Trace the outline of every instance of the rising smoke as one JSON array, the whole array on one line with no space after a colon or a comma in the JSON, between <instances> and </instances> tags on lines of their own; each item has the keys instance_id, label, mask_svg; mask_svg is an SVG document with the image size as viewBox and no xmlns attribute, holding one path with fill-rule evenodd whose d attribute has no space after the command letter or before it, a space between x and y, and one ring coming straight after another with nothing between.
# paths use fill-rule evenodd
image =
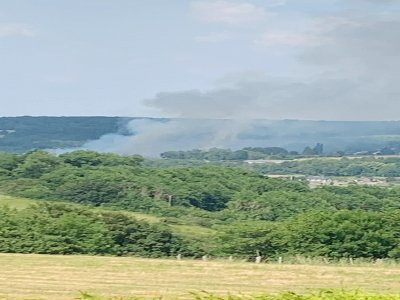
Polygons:
<instances>
[{"instance_id":1,"label":"rising smoke","mask_svg":"<svg viewBox=\"0 0 400 300\"><path fill-rule=\"evenodd\" d=\"M251 132L254 128L256 121L236 120L187 119L173 119L169 120L151 119L134 119L127 124L126 129L133 135L125 135L111 134L105 135L98 140L92 141L84 145L84 148L94 150L106 152L113 152L121 154L139 154L147 156L157 157L160 153L171 150L209 149L214 147L223 148L238 148L246 146L246 140L241 138L240 134Z\"/></svg>"},{"instance_id":2,"label":"rising smoke","mask_svg":"<svg viewBox=\"0 0 400 300\"><path fill-rule=\"evenodd\" d=\"M286 146L297 143L290 133L296 131L299 136L311 133L303 130L316 130L315 124L305 129L281 127L270 121L255 121L255 119L295 119L318 120L397 120L400 109L400 86L397 81L400 76L400 40L398 36L400 29L400 16L398 12L391 13L359 13L351 15L345 13L325 18L319 21L317 29L311 31L315 42L304 48L299 58L299 62L307 66L317 67L321 73L311 78L281 78L269 77L248 79L244 78L237 79L229 85L204 91L195 90L160 93L153 98L144 101L145 105L155 110L161 115L174 118L168 121L163 120L141 119L131 121L126 127L133 136L113 135L106 135L99 140L88 143L85 148L128 154L136 153L153 156L168 150L184 150L196 148L204 149L213 147L236 148L259 145L266 146ZM381 2L372 0L356 0L362 2ZM392 0L384 3L399 2Z\"/></svg>"}]
</instances>

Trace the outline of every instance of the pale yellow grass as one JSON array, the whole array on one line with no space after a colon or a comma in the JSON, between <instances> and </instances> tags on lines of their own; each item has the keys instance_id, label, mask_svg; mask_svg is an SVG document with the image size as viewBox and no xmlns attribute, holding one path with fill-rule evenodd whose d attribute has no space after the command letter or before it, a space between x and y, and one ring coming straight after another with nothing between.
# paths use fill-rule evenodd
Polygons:
<instances>
[{"instance_id":1,"label":"pale yellow grass","mask_svg":"<svg viewBox=\"0 0 400 300\"><path fill-rule=\"evenodd\" d=\"M8 206L12 208L18 209L22 209L26 208L35 203L34 200L28 199L26 198L9 196L0 194L0 206ZM41 200L37 200L35 201L39 201Z\"/></svg>"},{"instance_id":2,"label":"pale yellow grass","mask_svg":"<svg viewBox=\"0 0 400 300\"><path fill-rule=\"evenodd\" d=\"M219 294L234 293L251 294L261 292L272 293L289 290L299 292L304 292L311 289L330 288L361 289L366 291L400 293L400 268L376 266L330 266L258 264L235 261L208 261L151 259L124 257L63 256L20 254L0 254L0 299L73 299L79 295L79 290L103 296L137 296L149 298L161 296L165 299L180 298L187 298L190 292L205 290Z\"/></svg>"}]
</instances>

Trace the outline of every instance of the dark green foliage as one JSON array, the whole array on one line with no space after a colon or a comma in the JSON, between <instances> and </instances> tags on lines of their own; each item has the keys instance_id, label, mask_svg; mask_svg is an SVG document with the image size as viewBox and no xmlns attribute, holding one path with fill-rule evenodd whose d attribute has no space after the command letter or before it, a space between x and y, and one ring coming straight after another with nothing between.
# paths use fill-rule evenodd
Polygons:
<instances>
[{"instance_id":1,"label":"dark green foliage","mask_svg":"<svg viewBox=\"0 0 400 300\"><path fill-rule=\"evenodd\" d=\"M242 221L240 222L235 222L227 226L222 227L217 237L220 246L218 247L219 255L239 255L246 258L250 258L256 256L257 252L263 256L276 257L281 252L283 247L282 234L279 230L279 227L277 223L270 222L250 221Z\"/></svg>"},{"instance_id":2,"label":"dark green foliage","mask_svg":"<svg viewBox=\"0 0 400 300\"><path fill-rule=\"evenodd\" d=\"M131 156L121 156L116 154L110 153L100 153L93 151L89 151L79 150L72 152L66 153L59 156L64 163L69 164L76 167L93 166L122 166L120 165L129 166L139 166L143 162L143 158L137 155Z\"/></svg>"},{"instance_id":3,"label":"dark green foliage","mask_svg":"<svg viewBox=\"0 0 400 300\"><path fill-rule=\"evenodd\" d=\"M22 161L14 170L16 177L29 178L38 178L45 174L55 170L60 163L59 159L53 155L52 155L47 152L38 150L27 154L22 157L23 159Z\"/></svg>"},{"instance_id":4,"label":"dark green foliage","mask_svg":"<svg viewBox=\"0 0 400 300\"><path fill-rule=\"evenodd\" d=\"M54 197L81 203L99 205L111 202L120 199L123 193L122 184L113 177L108 174L89 170L81 177L70 178L68 181L65 181L54 189Z\"/></svg>"},{"instance_id":5,"label":"dark green foliage","mask_svg":"<svg viewBox=\"0 0 400 300\"><path fill-rule=\"evenodd\" d=\"M235 200L230 203L230 208L245 218L274 221L287 218L309 210L315 207L330 209L331 207L326 199L318 197L318 195L314 192L303 193L284 191L272 191L263 193L261 196L248 198L248 196Z\"/></svg>"},{"instance_id":6,"label":"dark green foliage","mask_svg":"<svg viewBox=\"0 0 400 300\"><path fill-rule=\"evenodd\" d=\"M165 159L197 160L216 161L226 161L235 160L239 161L251 159L257 159L268 158L271 156L285 156L289 154L289 153L286 149L278 147L249 147L239 150L222 149L216 148L212 148L208 150L203 150L197 149L186 151L168 151L163 153L162 152L160 156Z\"/></svg>"},{"instance_id":7,"label":"dark green foliage","mask_svg":"<svg viewBox=\"0 0 400 300\"><path fill-rule=\"evenodd\" d=\"M296 174L313 175L336 176L371 176L394 177L400 177L400 157L393 157L385 158L381 157L349 158L345 157L340 159L324 158L317 158L306 160L300 160L286 161L282 163L269 163L252 165L252 168L261 173L268 174Z\"/></svg>"},{"instance_id":8,"label":"dark green foliage","mask_svg":"<svg viewBox=\"0 0 400 300\"><path fill-rule=\"evenodd\" d=\"M180 241L164 226L156 224L151 225L141 221L136 220L120 213L102 213L101 218L105 224L111 238L115 245L114 252L119 255L126 255L130 254L146 256L162 256L174 254L180 250Z\"/></svg>"},{"instance_id":9,"label":"dark green foliage","mask_svg":"<svg viewBox=\"0 0 400 300\"><path fill-rule=\"evenodd\" d=\"M233 151L228 149L224 149L212 148L211 150L205 151L197 149L186 151L171 151L165 152L160 154L161 157L167 159L178 159L199 160L215 161L232 160L244 160L248 159L248 151L242 150Z\"/></svg>"},{"instance_id":10,"label":"dark green foliage","mask_svg":"<svg viewBox=\"0 0 400 300\"><path fill-rule=\"evenodd\" d=\"M26 116L22 117L0 117L0 132L3 136L0 140L0 151L4 151L23 152L36 149L64 148L82 146L87 140L95 140L108 133L116 133L122 124L130 120L126 118L114 117L33 117Z\"/></svg>"},{"instance_id":11,"label":"dark green foliage","mask_svg":"<svg viewBox=\"0 0 400 300\"><path fill-rule=\"evenodd\" d=\"M12 171L17 167L19 163L22 159L21 157L15 154L6 152L0 152L0 169L3 169L8 171Z\"/></svg>"},{"instance_id":12,"label":"dark green foliage","mask_svg":"<svg viewBox=\"0 0 400 300\"><path fill-rule=\"evenodd\" d=\"M284 224L287 234L287 245L289 253L299 253L311 256L322 256L335 258L350 257L384 258L390 256L393 250L399 245L400 239L400 219L397 210L395 214L390 213L367 212L359 210L354 211L348 211L326 212L321 211L300 215L294 219Z\"/></svg>"},{"instance_id":13,"label":"dark green foliage","mask_svg":"<svg viewBox=\"0 0 400 300\"><path fill-rule=\"evenodd\" d=\"M251 258L258 250L268 257L293 255L322 256L337 259L343 257L400 258L400 188L389 188L358 186L310 188L304 182L269 178L244 169L214 165L160 168L143 166L141 157L120 156L112 154L101 154L89 151L78 151L57 156L40 150L21 155L0 154L0 191L4 193L38 199L61 200L102 207L101 212L62 205L42 205L19 211L4 209L0 210L0 251L9 252L68 253L88 253L122 255L165 256L179 253L196 256L204 254L221 255L233 255ZM149 224L115 212L106 213L103 208L139 211L158 215L161 219L159 223ZM177 225L189 228L189 232L178 232L177 237L170 228ZM351 160L338 160L341 164L354 162ZM370 165L376 165L377 161L364 161Z\"/></svg>"},{"instance_id":14,"label":"dark green foliage","mask_svg":"<svg viewBox=\"0 0 400 300\"><path fill-rule=\"evenodd\" d=\"M112 240L107 236L107 232L105 226L99 221L75 211L60 207L37 206L21 211L12 211L5 208L0 210L3 216L1 225L2 231L0 236L1 240L0 246L1 252L32 253L69 254L78 253L101 254L111 253Z\"/></svg>"},{"instance_id":15,"label":"dark green foliage","mask_svg":"<svg viewBox=\"0 0 400 300\"><path fill-rule=\"evenodd\" d=\"M280 147L247 147L247 148L242 149L250 152L254 152L261 153L267 155L286 155L290 153L285 149Z\"/></svg>"},{"instance_id":16,"label":"dark green foliage","mask_svg":"<svg viewBox=\"0 0 400 300\"><path fill-rule=\"evenodd\" d=\"M21 211L12 210L5 207L0 208L0 252L30 253L71 254L94 254L131 255L150 256L155 257L172 255L178 251L184 251L182 241L173 235L167 227L160 225L151 225L119 213L99 213L86 209L58 204L43 204L30 207Z\"/></svg>"},{"instance_id":17,"label":"dark green foliage","mask_svg":"<svg viewBox=\"0 0 400 300\"><path fill-rule=\"evenodd\" d=\"M300 255L314 257L324 257L336 259L345 257L362 258L385 258L390 257L399 258L400 231L400 224L399 211L391 212L368 212L359 210L353 211L343 210L341 211L315 211L299 214L295 217L281 222L246 221L232 223L228 226L221 226L217 239L220 243L216 253L220 255L240 255L246 257L253 257L258 250L266 257L276 259L277 256L291 256Z\"/></svg>"},{"instance_id":18,"label":"dark green foliage","mask_svg":"<svg viewBox=\"0 0 400 300\"><path fill-rule=\"evenodd\" d=\"M248 147L238 150L236 150L213 148L206 150L195 149L186 151L168 151L160 154L161 158L165 159L180 160L190 160L197 161L195 160L210 161L242 161L247 160L270 159L291 159L299 157L299 153L295 151L289 151L280 147ZM302 154L304 156L321 156L323 153L323 144L318 143L312 148L308 146L305 148Z\"/></svg>"}]
</instances>

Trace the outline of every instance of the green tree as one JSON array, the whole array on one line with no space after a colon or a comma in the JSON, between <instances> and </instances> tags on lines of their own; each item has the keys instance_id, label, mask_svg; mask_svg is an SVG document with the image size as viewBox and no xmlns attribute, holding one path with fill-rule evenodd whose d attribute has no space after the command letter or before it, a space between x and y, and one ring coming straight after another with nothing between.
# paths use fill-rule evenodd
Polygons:
<instances>
[{"instance_id":1,"label":"green tree","mask_svg":"<svg viewBox=\"0 0 400 300\"><path fill-rule=\"evenodd\" d=\"M17 176L29 178L39 178L44 174L56 169L60 165L60 161L56 156L44 151L39 150L26 154L23 158L23 162L20 163L17 168L14 169L14 172Z\"/></svg>"}]
</instances>

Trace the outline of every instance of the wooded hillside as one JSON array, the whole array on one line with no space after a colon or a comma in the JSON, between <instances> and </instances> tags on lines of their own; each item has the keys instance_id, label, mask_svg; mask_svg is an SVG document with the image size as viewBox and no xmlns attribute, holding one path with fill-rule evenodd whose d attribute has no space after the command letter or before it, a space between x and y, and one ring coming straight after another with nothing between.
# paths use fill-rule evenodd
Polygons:
<instances>
[{"instance_id":1,"label":"wooded hillside","mask_svg":"<svg viewBox=\"0 0 400 300\"><path fill-rule=\"evenodd\" d=\"M126 118L114 117L33 117L26 116L22 117L0 117L0 151L24 152L34 149L67 148L80 146L89 140L97 139L101 136L107 133L116 133L124 122L126 122Z\"/></svg>"},{"instance_id":2,"label":"wooded hillside","mask_svg":"<svg viewBox=\"0 0 400 300\"><path fill-rule=\"evenodd\" d=\"M382 258L400 258L400 187L387 188L360 186L337 187L329 186L312 189L304 182L270 178L243 169L212 165L208 166L157 168L143 167L141 156L122 156L85 151L77 151L56 156L43 151L37 151L21 155L6 153L0 154L0 193L36 199L50 200L46 205L18 210L1 208L0 252L62 253L127 254L146 256L168 256L180 253L194 257L203 255L252 257L259 251L265 257L285 257L299 255L337 259L345 257ZM160 218L156 226L109 210L140 212ZM86 209L59 205L59 201L86 205ZM97 207L108 210L100 212L92 211Z\"/></svg>"}]
</instances>

